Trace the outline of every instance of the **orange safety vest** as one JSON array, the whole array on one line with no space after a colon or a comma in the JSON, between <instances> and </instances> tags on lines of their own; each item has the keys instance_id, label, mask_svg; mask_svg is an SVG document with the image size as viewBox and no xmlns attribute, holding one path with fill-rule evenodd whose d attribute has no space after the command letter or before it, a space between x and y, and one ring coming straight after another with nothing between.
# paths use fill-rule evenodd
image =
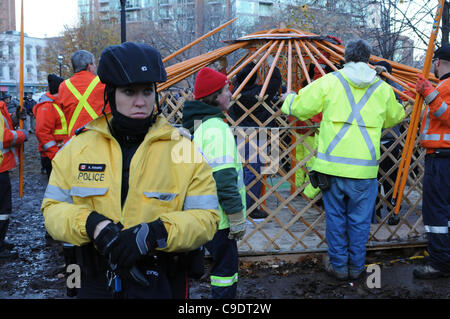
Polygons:
<instances>
[{"instance_id":1,"label":"orange safety vest","mask_svg":"<svg viewBox=\"0 0 450 319\"><path fill-rule=\"evenodd\" d=\"M72 133L74 131L74 127L82 110L85 109L90 116L92 120L98 117L98 115L92 107L87 100L89 96L100 81L97 75L91 82L86 90L82 96L74 85L70 81L70 79L65 80L66 85L71 92L78 100L78 104L73 113L69 124L68 131ZM75 127L76 130L79 127Z\"/></svg>"},{"instance_id":2,"label":"orange safety vest","mask_svg":"<svg viewBox=\"0 0 450 319\"><path fill-rule=\"evenodd\" d=\"M60 147L68 140L68 134L66 117L61 109L54 101L54 97L47 93L45 97L41 99L40 103L35 106L33 110L36 120L36 136L39 142L38 150L42 155L50 158L51 159L55 156Z\"/></svg>"},{"instance_id":3,"label":"orange safety vest","mask_svg":"<svg viewBox=\"0 0 450 319\"><path fill-rule=\"evenodd\" d=\"M104 104L104 91L105 85L101 83L98 77L87 71L80 71L70 78L61 83L58 94L57 103L61 108L65 115L68 125L68 132L69 138L73 136L76 130L101 115ZM104 111L109 112L109 107Z\"/></svg>"},{"instance_id":4,"label":"orange safety vest","mask_svg":"<svg viewBox=\"0 0 450 319\"><path fill-rule=\"evenodd\" d=\"M2 146L3 160L0 166L0 172L8 171L15 167L19 164L18 147L24 143L26 137L24 132L18 130L14 130L13 124L5 103L2 101L0 101L0 114L3 118L4 126L4 132L3 139L0 144L1 148Z\"/></svg>"},{"instance_id":5,"label":"orange safety vest","mask_svg":"<svg viewBox=\"0 0 450 319\"><path fill-rule=\"evenodd\" d=\"M439 83L436 89L439 93L436 97L426 108L422 120L420 140L421 146L427 149L427 154L434 153L434 149L439 148L450 148L450 108L447 103L447 100L450 104L450 78L447 78Z\"/></svg>"}]
</instances>

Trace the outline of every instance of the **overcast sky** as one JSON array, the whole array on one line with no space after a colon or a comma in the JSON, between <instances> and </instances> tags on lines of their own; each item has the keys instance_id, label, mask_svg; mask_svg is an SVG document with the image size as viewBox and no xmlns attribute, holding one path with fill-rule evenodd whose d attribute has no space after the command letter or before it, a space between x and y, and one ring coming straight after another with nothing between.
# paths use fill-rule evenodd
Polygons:
<instances>
[{"instance_id":1,"label":"overcast sky","mask_svg":"<svg viewBox=\"0 0 450 319\"><path fill-rule=\"evenodd\" d=\"M23 0L24 6L24 31L28 36L40 38L58 36L64 29L64 25L72 26L76 24L78 19L78 9L77 0ZM16 30L20 32L21 26L21 0L16 0Z\"/></svg>"}]
</instances>

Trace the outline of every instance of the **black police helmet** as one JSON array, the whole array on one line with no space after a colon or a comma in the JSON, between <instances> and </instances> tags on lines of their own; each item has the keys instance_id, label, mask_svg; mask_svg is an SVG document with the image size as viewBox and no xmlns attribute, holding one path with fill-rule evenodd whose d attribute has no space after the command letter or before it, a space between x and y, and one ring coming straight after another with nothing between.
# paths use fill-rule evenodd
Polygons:
<instances>
[{"instance_id":1,"label":"black police helmet","mask_svg":"<svg viewBox=\"0 0 450 319\"><path fill-rule=\"evenodd\" d=\"M108 46L102 53L99 62L97 73L102 83L107 85L116 87L125 86L132 84L140 84L156 82L165 82L167 78L166 72L159 52L154 48L146 44L127 42L118 45Z\"/></svg>"}]
</instances>

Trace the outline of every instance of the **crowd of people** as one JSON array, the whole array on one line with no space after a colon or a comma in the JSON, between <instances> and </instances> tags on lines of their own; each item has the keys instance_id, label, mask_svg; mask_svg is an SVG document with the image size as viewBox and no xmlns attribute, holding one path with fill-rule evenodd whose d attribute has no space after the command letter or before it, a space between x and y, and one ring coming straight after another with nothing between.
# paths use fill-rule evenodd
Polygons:
<instances>
[{"instance_id":1,"label":"crowd of people","mask_svg":"<svg viewBox=\"0 0 450 319\"><path fill-rule=\"evenodd\" d=\"M75 263L81 267L81 287L75 292L79 298L189 298L188 278L199 278L203 273L205 248L213 259L210 277L212 298L235 298L238 279L238 241L244 237L246 230L247 208L252 208L251 218L267 218L267 213L256 207L254 197L261 193L261 182L253 182L262 165L260 157L243 167L232 131L224 120L226 112L241 127L254 127L269 120L272 114L262 106L253 110L252 117L243 118L242 104L249 110L257 101L255 97L261 90L252 61L229 83L225 70L203 67L196 76L192 101L185 101L181 128L172 127L161 113L156 85L166 81L167 76L159 51L149 45L127 42L107 47L100 56L98 68L93 53L83 50L73 53L71 59L74 75L67 80L49 73L48 90L36 105L28 94L22 111L6 98L0 104L0 259L15 257L14 244L5 240L12 211L9 171L18 165L17 149L32 132L36 134L43 165L48 175L48 184L41 207L48 236L64 244L66 264ZM313 198L321 191L326 219L326 237L329 247L324 267L329 274L339 279L358 279L364 272L367 240L377 201L381 143L388 147L396 138L385 134L382 139L382 129L397 127L405 116L404 107L383 74L392 72L389 64L370 65L371 47L365 40L349 41L345 49L345 64L337 71L319 75L297 92L282 92L281 72L276 67L267 88L268 101L282 100L281 112L302 121L311 121L321 126L308 143L317 148L317 155L308 164L309 176L303 175L302 183L312 183L307 196ZM423 188L423 218L428 239L429 260L426 265L414 270L414 276L421 278L437 278L450 275L450 245L448 232L450 208L450 112L448 106L450 67L450 45L436 50L433 62L435 75L441 80L436 89L420 75L415 87L427 104L421 130L421 145L427 150ZM254 71L235 104L230 104L232 88L236 89ZM21 129L16 126L19 120L30 122ZM256 151L246 147L245 155L250 156ZM180 160L174 160L174 149L178 150Z\"/></svg>"}]
</instances>

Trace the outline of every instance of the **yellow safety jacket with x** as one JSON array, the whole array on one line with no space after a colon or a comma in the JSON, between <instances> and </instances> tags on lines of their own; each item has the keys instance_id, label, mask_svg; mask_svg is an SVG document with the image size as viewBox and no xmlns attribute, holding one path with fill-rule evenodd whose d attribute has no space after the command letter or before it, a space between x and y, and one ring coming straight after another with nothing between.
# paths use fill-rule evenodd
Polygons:
<instances>
[{"instance_id":1,"label":"yellow safety jacket with x","mask_svg":"<svg viewBox=\"0 0 450 319\"><path fill-rule=\"evenodd\" d=\"M376 77L374 72L373 80L363 86L358 83L354 83L346 76L345 71L341 70L326 75L300 90L297 95L293 94L288 95L283 104L282 111L301 120L305 120L312 117L320 112L323 112L323 119L320 126L320 130L317 153L312 170L331 175L350 178L365 179L377 177L380 152L380 140L382 128L394 127L406 116L402 105L397 102L394 92L390 86Z\"/></svg>"},{"instance_id":2,"label":"yellow safety jacket with x","mask_svg":"<svg viewBox=\"0 0 450 319\"><path fill-rule=\"evenodd\" d=\"M180 137L177 131L161 115L150 129L131 160L129 172L129 191L123 206L121 202L122 176L122 156L120 144L111 136L104 115L86 125L85 130L72 138L56 155L52 161L53 169L41 208L44 215L46 229L54 239L77 245L90 243L85 226L88 215L94 210L116 222L120 222L126 229L142 223L148 223L160 218L166 228L168 235L166 252L182 252L194 250L212 239L217 229L219 221L216 187L210 167L199 153L194 143L185 137ZM187 154L194 154L198 160L192 162ZM176 149L180 153L174 154Z\"/></svg>"}]
</instances>

